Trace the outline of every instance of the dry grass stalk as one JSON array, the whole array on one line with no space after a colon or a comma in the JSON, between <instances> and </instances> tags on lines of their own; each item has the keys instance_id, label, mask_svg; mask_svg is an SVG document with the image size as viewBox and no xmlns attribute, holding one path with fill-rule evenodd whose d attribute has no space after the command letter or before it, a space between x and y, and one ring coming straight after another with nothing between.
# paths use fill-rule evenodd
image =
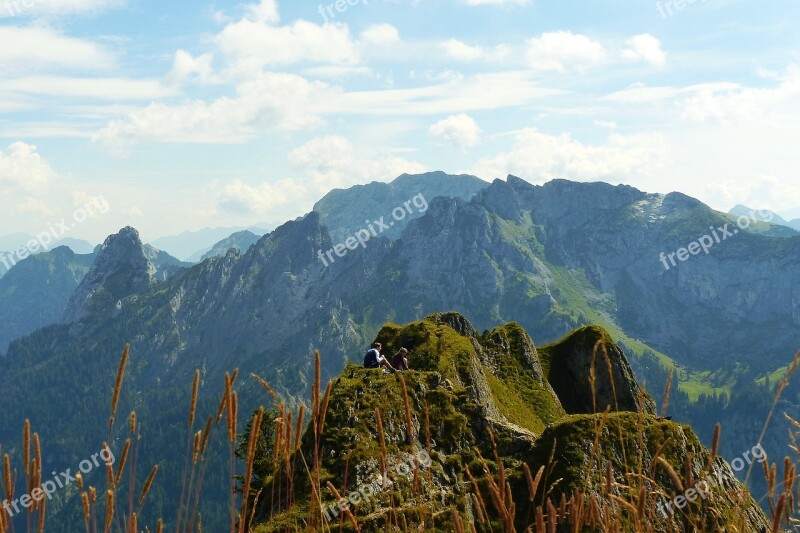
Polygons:
<instances>
[{"instance_id":1,"label":"dry grass stalk","mask_svg":"<svg viewBox=\"0 0 800 533\"><path fill-rule=\"evenodd\" d=\"M194 435L194 440L192 460L192 465L196 465L200 449L200 444L202 436L202 431L197 431Z\"/></svg>"},{"instance_id":2,"label":"dry grass stalk","mask_svg":"<svg viewBox=\"0 0 800 533\"><path fill-rule=\"evenodd\" d=\"M10 464L10 459L7 453L4 456L4 476L6 499L8 501L13 501L14 491L14 487L12 481L12 476Z\"/></svg>"},{"instance_id":3,"label":"dry grass stalk","mask_svg":"<svg viewBox=\"0 0 800 533\"><path fill-rule=\"evenodd\" d=\"M114 502L115 496L113 491L109 489L106 495L106 513L105 518L104 533L108 533L111 527L114 515Z\"/></svg>"},{"instance_id":4,"label":"dry grass stalk","mask_svg":"<svg viewBox=\"0 0 800 533\"><path fill-rule=\"evenodd\" d=\"M90 504L87 492L81 492L81 498L84 516L85 525L86 527L87 533L89 533L90 529Z\"/></svg>"},{"instance_id":5,"label":"dry grass stalk","mask_svg":"<svg viewBox=\"0 0 800 533\"><path fill-rule=\"evenodd\" d=\"M122 477L123 472L126 464L131 443L131 439L126 439L120 458L115 479L115 485L118 485Z\"/></svg>"},{"instance_id":6,"label":"dry grass stalk","mask_svg":"<svg viewBox=\"0 0 800 533\"><path fill-rule=\"evenodd\" d=\"M190 429L193 427L195 418L197 403L199 386L200 382L200 371L198 368L195 372L193 383L191 401L190 405L189 424Z\"/></svg>"},{"instance_id":7,"label":"dry grass stalk","mask_svg":"<svg viewBox=\"0 0 800 533\"><path fill-rule=\"evenodd\" d=\"M671 480L678 493L684 493L684 485L680 478L673 468L670 463L666 461L663 457L660 456L656 458L656 463L667 473Z\"/></svg>"},{"instance_id":8,"label":"dry grass stalk","mask_svg":"<svg viewBox=\"0 0 800 533\"><path fill-rule=\"evenodd\" d=\"M298 412L297 419L297 425L295 433L295 441L293 449L294 449L295 453L300 449L305 409L305 405L301 405Z\"/></svg>"},{"instance_id":9,"label":"dry grass stalk","mask_svg":"<svg viewBox=\"0 0 800 533\"><path fill-rule=\"evenodd\" d=\"M151 487L158 470L159 466L156 464L152 469L144 485L142 490L138 501L140 509L143 505L145 499Z\"/></svg>"},{"instance_id":10,"label":"dry grass stalk","mask_svg":"<svg viewBox=\"0 0 800 533\"><path fill-rule=\"evenodd\" d=\"M30 475L29 469L30 457L30 422L27 418L24 423L23 438L23 452L24 470L26 475Z\"/></svg>"},{"instance_id":11,"label":"dry grass stalk","mask_svg":"<svg viewBox=\"0 0 800 533\"><path fill-rule=\"evenodd\" d=\"M118 405L125 370L129 355L130 345L126 344L121 358L117 373L112 401L111 416L109 420L109 432L113 431L113 427Z\"/></svg>"},{"instance_id":12,"label":"dry grass stalk","mask_svg":"<svg viewBox=\"0 0 800 533\"><path fill-rule=\"evenodd\" d=\"M327 385L325 394L323 395L322 404L320 410L320 426L319 431L320 437L324 430L330 398L330 396L332 389L332 382L329 381Z\"/></svg>"},{"instance_id":13,"label":"dry grass stalk","mask_svg":"<svg viewBox=\"0 0 800 533\"><path fill-rule=\"evenodd\" d=\"M246 461L246 468L244 480L242 510L239 516L239 533L243 533L247 519L247 513L249 501L249 496L252 477L253 465L258 439L260 435L260 431L264 408L260 407L253 421L249 437Z\"/></svg>"},{"instance_id":14,"label":"dry grass stalk","mask_svg":"<svg viewBox=\"0 0 800 533\"><path fill-rule=\"evenodd\" d=\"M767 416L758 440L758 445L763 442L769 424L783 392L788 385L790 378L800 365L800 350L795 355L793 361L778 386L774 397L772 406ZM743 483L746 487L753 467L753 463L750 463Z\"/></svg>"},{"instance_id":15,"label":"dry grass stalk","mask_svg":"<svg viewBox=\"0 0 800 533\"><path fill-rule=\"evenodd\" d=\"M360 531L360 528L354 516L350 510L349 506L345 506L344 514L346 515L356 532ZM333 493L337 501L342 501L343 499L340 494L335 487L329 482L327 482L328 489Z\"/></svg>"},{"instance_id":16,"label":"dry grass stalk","mask_svg":"<svg viewBox=\"0 0 800 533\"><path fill-rule=\"evenodd\" d=\"M782 521L785 502L786 498L786 494L781 494L778 500L777 506L774 515L772 527L771 529L772 533L780 533L780 526Z\"/></svg>"},{"instance_id":17,"label":"dry grass stalk","mask_svg":"<svg viewBox=\"0 0 800 533\"><path fill-rule=\"evenodd\" d=\"M668 372L668 376L665 385L664 392L661 409L661 416L664 417L666 413L668 407L674 371L674 367L670 367Z\"/></svg>"},{"instance_id":18,"label":"dry grass stalk","mask_svg":"<svg viewBox=\"0 0 800 533\"><path fill-rule=\"evenodd\" d=\"M46 521L46 516L47 498L43 498L40 503L39 508L39 516L38 529L39 533L43 533Z\"/></svg>"},{"instance_id":19,"label":"dry grass stalk","mask_svg":"<svg viewBox=\"0 0 800 533\"><path fill-rule=\"evenodd\" d=\"M277 394L268 383L268 382L259 376L255 374L251 374L251 378L252 377L257 380L271 397L275 402L279 399Z\"/></svg>"}]
</instances>

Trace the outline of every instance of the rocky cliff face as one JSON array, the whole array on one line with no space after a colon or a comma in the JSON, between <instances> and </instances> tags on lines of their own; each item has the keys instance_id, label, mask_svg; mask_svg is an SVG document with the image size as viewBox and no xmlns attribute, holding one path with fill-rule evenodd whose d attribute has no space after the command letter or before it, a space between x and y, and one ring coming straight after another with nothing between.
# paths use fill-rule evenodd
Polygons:
<instances>
[{"instance_id":1,"label":"rocky cliff face","mask_svg":"<svg viewBox=\"0 0 800 533\"><path fill-rule=\"evenodd\" d=\"M439 172L415 175L403 174L390 183L375 182L365 185L358 185L345 190L334 190L328 193L314 205L314 211L319 213L332 238L335 243L341 242L380 217L385 217L387 224L391 221L393 225L382 231L382 235L390 239L398 238L409 221L423 216L430 201L439 196L469 200L479 191L487 187L488 183L474 176L464 175L454 176ZM417 196L421 197L416 204L411 203L402 219L396 221L390 216L393 209L404 208L404 203L411 201Z\"/></svg>"},{"instance_id":2,"label":"rocky cliff face","mask_svg":"<svg viewBox=\"0 0 800 533\"><path fill-rule=\"evenodd\" d=\"M726 462L718 458L713 461L689 428L654 416L627 402L647 398L646 408L652 411L652 401L641 392L623 355L603 331L578 331L540 352L518 324L510 324L479 334L462 315L445 312L405 326L386 325L377 336L388 354L402 346L409 349L412 371L391 375L350 365L333 383L318 446L326 479L344 496L372 485L376 472L389 479L366 500L347 502L360 531L384 531L390 522L410 530L455 530L455 516L484 530L510 531L509 523L521 531L534 526L537 512L545 512L548 522L558 514L561 530L583 530L582 526L623 531L678 531L692 523L702 531L720 531L733 526L756 532L767 525L766 517L738 482ZM273 497L261 500L259 533L278 530L290 519L303 521L315 512L306 481L290 498L285 488L274 487L271 475L262 471L260 491ZM619 403L606 415L575 402L575 397L587 398L601 381L585 362L594 359L600 346L607 354ZM677 515L662 510L665 503L699 481L708 482L702 502ZM324 518L337 528L341 522L335 496L323 486ZM523 464L535 475L541 468L543 475L534 495L526 479ZM303 439L306 464L312 464L313 431ZM657 465L659 455L679 476L679 484ZM619 501L628 501L637 512L631 516ZM562 381L564 367L573 372L568 383ZM598 516L579 510L596 505ZM501 491L498 499L489 487L494 483ZM354 530L350 519L344 519L344 530ZM580 415L561 407L575 405ZM271 456L273 447L267 441L263 447Z\"/></svg>"},{"instance_id":3,"label":"rocky cliff face","mask_svg":"<svg viewBox=\"0 0 800 533\"><path fill-rule=\"evenodd\" d=\"M144 292L157 283L165 280L182 267L182 263L163 252L143 243L134 227L125 227L118 234L108 237L98 251L93 265L70 298L63 319L66 323L76 322L91 313L111 313L120 308L116 304L133 293Z\"/></svg>"},{"instance_id":4,"label":"rocky cliff face","mask_svg":"<svg viewBox=\"0 0 800 533\"><path fill-rule=\"evenodd\" d=\"M241 252L245 252L260 239L260 236L248 230L243 230L232 234L214 245L209 251L202 255L200 260L203 261L211 257L220 257L225 255L231 248Z\"/></svg>"}]
</instances>

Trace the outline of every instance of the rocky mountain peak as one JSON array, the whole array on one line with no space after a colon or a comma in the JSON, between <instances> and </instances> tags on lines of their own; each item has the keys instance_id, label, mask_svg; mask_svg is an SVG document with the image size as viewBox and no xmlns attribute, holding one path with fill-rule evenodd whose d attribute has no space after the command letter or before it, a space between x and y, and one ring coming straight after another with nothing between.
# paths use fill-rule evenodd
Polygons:
<instances>
[{"instance_id":1,"label":"rocky mountain peak","mask_svg":"<svg viewBox=\"0 0 800 533\"><path fill-rule=\"evenodd\" d=\"M62 321L68 323L78 321L90 310L97 311L111 311L124 298L167 278L171 272L180 267L181 263L176 259L163 252L143 243L138 232L135 228L128 226L123 228L116 234L109 236L97 250L94 263L70 299Z\"/></svg>"}]
</instances>

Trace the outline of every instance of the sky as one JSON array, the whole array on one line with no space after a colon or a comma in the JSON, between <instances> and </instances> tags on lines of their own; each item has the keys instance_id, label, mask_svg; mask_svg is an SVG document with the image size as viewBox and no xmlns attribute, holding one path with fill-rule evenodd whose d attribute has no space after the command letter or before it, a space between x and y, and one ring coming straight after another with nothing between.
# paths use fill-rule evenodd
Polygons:
<instances>
[{"instance_id":1,"label":"sky","mask_svg":"<svg viewBox=\"0 0 800 533\"><path fill-rule=\"evenodd\" d=\"M329 190L431 170L473 174L489 182L513 174L538 185L554 178L628 184L648 192L684 192L722 211L740 203L800 218L800 4L795 0L603 0L329 0L193 1L115 0L0 0L0 235L18 232L36 234L67 219L72 236L98 242L127 224L136 227L147 241L186 230L280 222L305 214Z\"/></svg>"}]
</instances>

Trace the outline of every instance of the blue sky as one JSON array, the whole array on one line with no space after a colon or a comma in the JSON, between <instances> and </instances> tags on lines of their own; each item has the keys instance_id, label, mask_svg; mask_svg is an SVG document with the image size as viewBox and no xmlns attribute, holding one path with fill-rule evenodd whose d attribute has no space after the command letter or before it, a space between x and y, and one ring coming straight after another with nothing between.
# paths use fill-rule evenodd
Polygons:
<instances>
[{"instance_id":1,"label":"blue sky","mask_svg":"<svg viewBox=\"0 0 800 533\"><path fill-rule=\"evenodd\" d=\"M97 242L126 224L139 228L146 240L193 229L282 221L304 214L327 190L429 170L472 173L488 181L513 173L535 184L555 178L626 183L650 192L683 191L721 210L740 202L800 217L800 152L797 148L800 111L800 4L791 0L602 1L480 0L357 0L334 2L264 0L252 3L118 0L0 0L0 192L4 197L0 234L42 231L99 195L112 207L75 227L73 235Z\"/></svg>"}]
</instances>

